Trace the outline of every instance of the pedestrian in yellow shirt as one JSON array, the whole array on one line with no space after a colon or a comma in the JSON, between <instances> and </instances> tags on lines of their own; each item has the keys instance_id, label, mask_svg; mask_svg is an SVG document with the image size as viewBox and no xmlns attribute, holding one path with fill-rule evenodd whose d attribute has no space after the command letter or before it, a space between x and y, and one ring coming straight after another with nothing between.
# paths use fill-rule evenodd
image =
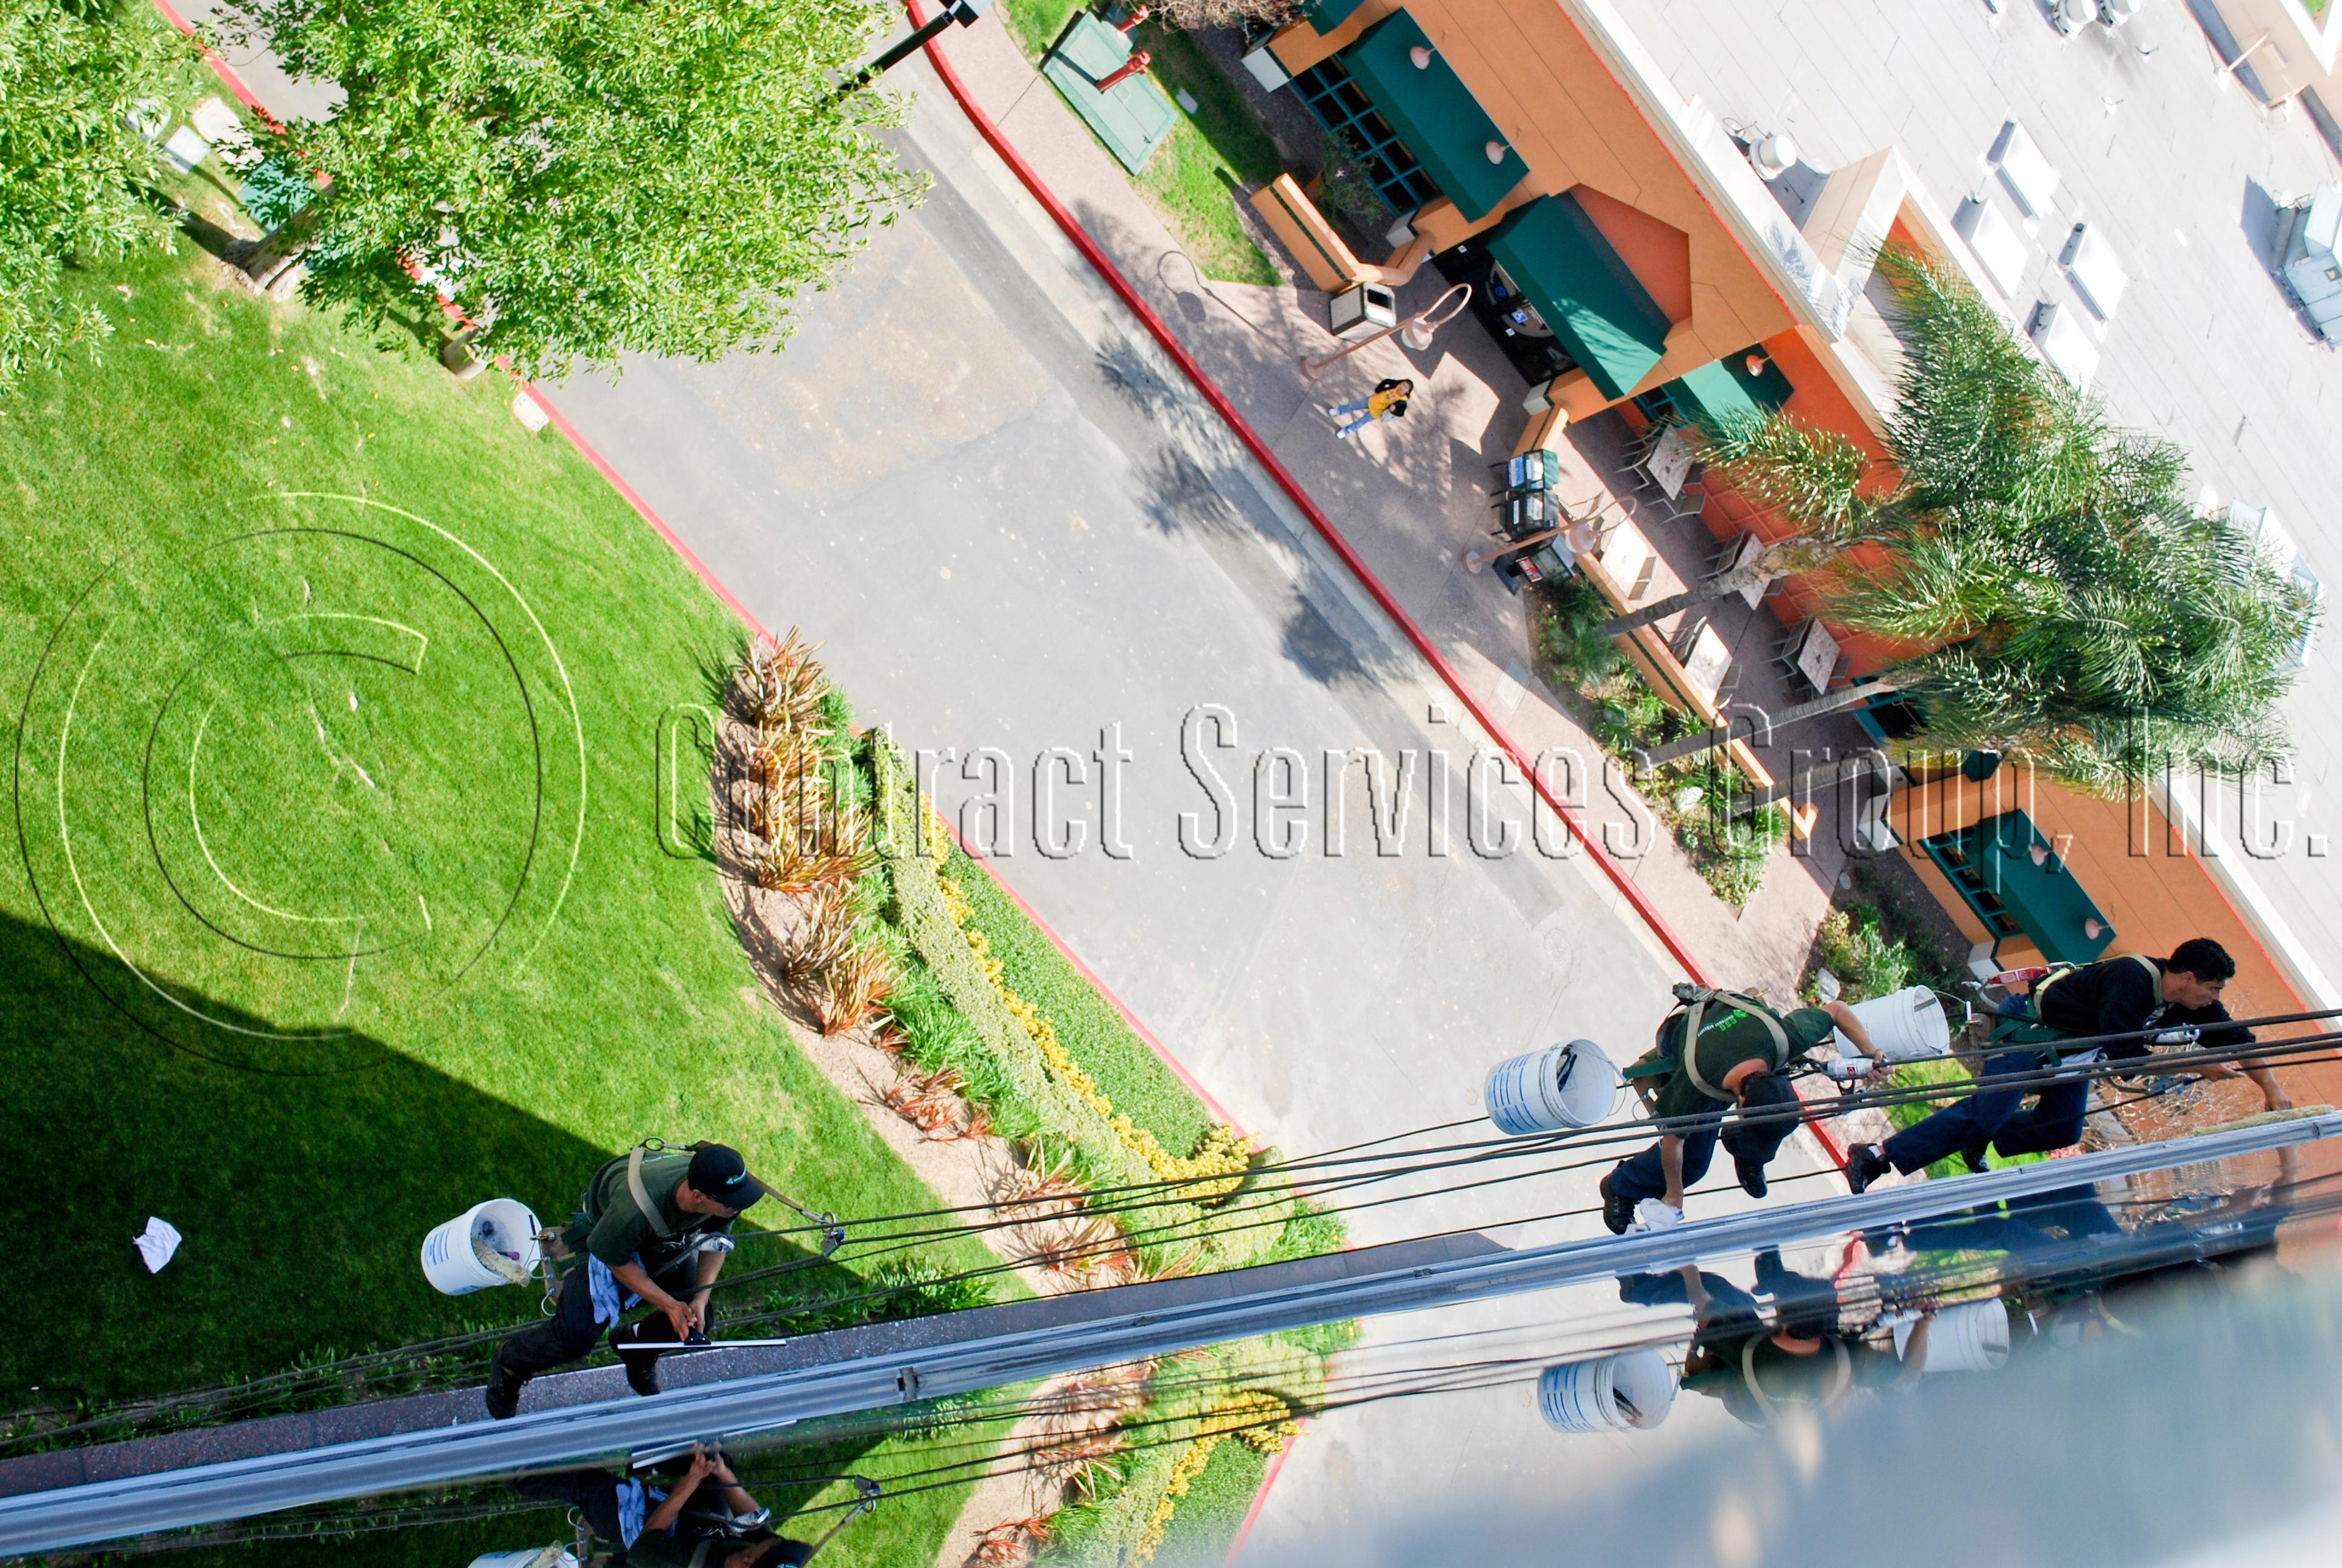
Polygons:
<instances>
[{"instance_id":1,"label":"pedestrian in yellow shirt","mask_svg":"<svg viewBox=\"0 0 2342 1568\"><path fill-rule=\"evenodd\" d=\"M1410 378L1386 378L1378 383L1366 398L1324 410L1332 417L1342 419L1353 414L1359 415L1337 428L1337 439L1347 439L1357 430L1379 419L1403 417L1415 386Z\"/></svg>"}]
</instances>

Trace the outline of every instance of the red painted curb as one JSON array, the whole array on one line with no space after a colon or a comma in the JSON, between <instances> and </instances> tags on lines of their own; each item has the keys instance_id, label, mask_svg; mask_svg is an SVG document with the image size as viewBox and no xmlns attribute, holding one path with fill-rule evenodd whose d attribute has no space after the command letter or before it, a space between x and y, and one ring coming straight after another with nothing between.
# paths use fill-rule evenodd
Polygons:
<instances>
[{"instance_id":1,"label":"red painted curb","mask_svg":"<svg viewBox=\"0 0 2342 1568\"><path fill-rule=\"evenodd\" d=\"M152 0L156 9L169 24L185 35L196 40L207 65L227 87L245 106L273 127L281 130L283 125L231 69L200 37L195 29L167 0Z\"/></svg>"},{"instance_id":2,"label":"red painted curb","mask_svg":"<svg viewBox=\"0 0 2342 1568\"><path fill-rule=\"evenodd\" d=\"M1266 1473L1250 1507L1228 1549L1224 1563L1232 1564L1237 1560L1264 1509L1270 1493L1292 1453L1294 1445L1307 1430L1306 1423L1299 1423L1296 1433L1277 1453Z\"/></svg>"},{"instance_id":3,"label":"red painted curb","mask_svg":"<svg viewBox=\"0 0 2342 1568\"><path fill-rule=\"evenodd\" d=\"M1716 983L1608 853L1586 833L1583 823L1551 790L1515 742L1462 681L1455 669L1212 379L975 100L936 42L930 40L924 52L965 115L1089 263L1150 333L1242 443L1311 522L1313 527L1476 720L1519 767L1524 777L1591 855L1646 925L1694 981L1711 986ZM919 0L903 0L914 26L926 21Z\"/></svg>"},{"instance_id":4,"label":"red painted curb","mask_svg":"<svg viewBox=\"0 0 2342 1568\"><path fill-rule=\"evenodd\" d=\"M1122 1001L991 864L987 857L969 844L947 818L944 824L960 848L1049 940L1061 954L1113 1006L1126 1024L1205 1105L1215 1119L1225 1124L1249 1141L1249 1134Z\"/></svg>"},{"instance_id":5,"label":"red painted curb","mask_svg":"<svg viewBox=\"0 0 2342 1568\"><path fill-rule=\"evenodd\" d=\"M711 591L762 640L770 644L776 641L771 634L691 549L558 409L544 390L533 383L521 383L522 388L545 412L567 440L672 548Z\"/></svg>"}]
</instances>

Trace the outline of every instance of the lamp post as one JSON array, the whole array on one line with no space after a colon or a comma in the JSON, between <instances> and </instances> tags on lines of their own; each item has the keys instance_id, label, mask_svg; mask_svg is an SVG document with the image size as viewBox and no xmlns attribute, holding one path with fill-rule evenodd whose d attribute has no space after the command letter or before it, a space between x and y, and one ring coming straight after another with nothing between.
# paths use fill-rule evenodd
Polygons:
<instances>
[{"instance_id":1,"label":"lamp post","mask_svg":"<svg viewBox=\"0 0 2342 1568\"><path fill-rule=\"evenodd\" d=\"M1419 351L1427 347L1436 328L1450 320L1465 307L1472 292L1470 284L1456 284L1428 307L1326 356L1304 360L1300 367L1306 378L1315 380L1337 361L1395 333L1407 347Z\"/></svg>"},{"instance_id":2,"label":"lamp post","mask_svg":"<svg viewBox=\"0 0 2342 1568\"><path fill-rule=\"evenodd\" d=\"M992 0L949 0L938 15L861 68L856 74L841 83L830 96L829 103L838 102L865 86L941 34L955 22L964 26L972 25L987 11Z\"/></svg>"}]
</instances>

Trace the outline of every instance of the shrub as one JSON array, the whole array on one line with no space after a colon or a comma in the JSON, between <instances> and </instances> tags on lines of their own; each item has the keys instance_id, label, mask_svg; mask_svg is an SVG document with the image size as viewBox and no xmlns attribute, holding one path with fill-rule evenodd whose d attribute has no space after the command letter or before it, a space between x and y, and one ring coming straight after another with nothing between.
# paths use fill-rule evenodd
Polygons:
<instances>
[{"instance_id":1,"label":"shrub","mask_svg":"<svg viewBox=\"0 0 2342 1568\"><path fill-rule=\"evenodd\" d=\"M1814 966L1829 970L1839 979L1846 1001L1860 1001L1891 994L1914 983L1923 965L1919 955L1902 939L1890 935L1884 928L1880 911L1866 904L1853 904L1829 913L1817 931L1813 955Z\"/></svg>"}]
</instances>

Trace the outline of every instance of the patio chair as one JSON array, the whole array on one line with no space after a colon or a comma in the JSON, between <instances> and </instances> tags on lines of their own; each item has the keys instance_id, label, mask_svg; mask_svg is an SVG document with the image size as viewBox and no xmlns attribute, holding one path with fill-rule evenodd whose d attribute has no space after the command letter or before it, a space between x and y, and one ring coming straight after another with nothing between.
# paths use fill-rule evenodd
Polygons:
<instances>
[{"instance_id":1,"label":"patio chair","mask_svg":"<svg viewBox=\"0 0 2342 1568\"><path fill-rule=\"evenodd\" d=\"M1704 578L1712 580L1738 564L1756 535L1745 531L1723 542L1708 560L1704 570Z\"/></svg>"},{"instance_id":2,"label":"patio chair","mask_svg":"<svg viewBox=\"0 0 2342 1568\"><path fill-rule=\"evenodd\" d=\"M1771 654L1771 662L1788 673L1795 673L1797 667L1797 656L1813 623L1810 618L1801 618L1789 625L1784 634L1776 643Z\"/></svg>"},{"instance_id":3,"label":"patio chair","mask_svg":"<svg viewBox=\"0 0 2342 1568\"><path fill-rule=\"evenodd\" d=\"M1679 661L1688 660L1698 643L1700 635L1710 624L1710 618L1703 614L1689 615L1671 643L1676 657Z\"/></svg>"},{"instance_id":4,"label":"patio chair","mask_svg":"<svg viewBox=\"0 0 2342 1568\"><path fill-rule=\"evenodd\" d=\"M1727 667L1719 682L1713 699L1715 707L1721 713L1734 701L1743 675L1745 662L1736 657Z\"/></svg>"}]
</instances>

